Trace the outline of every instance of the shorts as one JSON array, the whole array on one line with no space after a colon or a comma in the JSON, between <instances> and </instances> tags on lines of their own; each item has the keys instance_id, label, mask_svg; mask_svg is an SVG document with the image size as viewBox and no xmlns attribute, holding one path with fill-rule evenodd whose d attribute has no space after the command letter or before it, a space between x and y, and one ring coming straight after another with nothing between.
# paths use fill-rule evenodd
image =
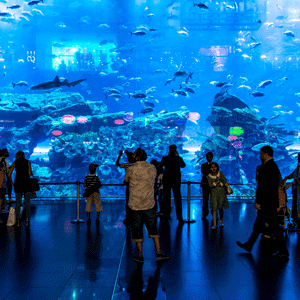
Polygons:
<instances>
[{"instance_id":1,"label":"shorts","mask_svg":"<svg viewBox=\"0 0 300 300\"><path fill-rule=\"evenodd\" d=\"M134 242L143 241L143 224L145 224L148 232L148 236L152 238L155 237L159 237L157 226L157 219L156 215L155 210L153 207L152 209L135 211L130 209L130 222L132 233L132 241Z\"/></svg>"},{"instance_id":2,"label":"shorts","mask_svg":"<svg viewBox=\"0 0 300 300\"><path fill-rule=\"evenodd\" d=\"M93 201L95 205L95 211L98 212L103 211L102 205L101 202L100 193L96 192L95 192L88 197L87 196L86 205L86 212L92 212L92 205Z\"/></svg>"}]
</instances>

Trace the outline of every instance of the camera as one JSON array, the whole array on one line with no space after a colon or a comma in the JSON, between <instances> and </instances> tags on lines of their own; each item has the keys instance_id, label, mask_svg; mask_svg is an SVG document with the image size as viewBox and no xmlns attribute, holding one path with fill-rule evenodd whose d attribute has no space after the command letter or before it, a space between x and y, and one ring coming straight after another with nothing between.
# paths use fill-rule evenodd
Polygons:
<instances>
[{"instance_id":1,"label":"camera","mask_svg":"<svg viewBox=\"0 0 300 300\"><path fill-rule=\"evenodd\" d=\"M123 154L126 153L126 150L123 150L122 152Z\"/></svg>"}]
</instances>

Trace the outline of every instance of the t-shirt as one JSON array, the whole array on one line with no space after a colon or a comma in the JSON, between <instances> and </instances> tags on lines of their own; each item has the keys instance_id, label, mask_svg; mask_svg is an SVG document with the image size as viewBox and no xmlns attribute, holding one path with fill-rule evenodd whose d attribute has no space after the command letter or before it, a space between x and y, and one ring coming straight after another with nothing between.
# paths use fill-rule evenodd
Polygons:
<instances>
[{"instance_id":1,"label":"t-shirt","mask_svg":"<svg viewBox=\"0 0 300 300\"><path fill-rule=\"evenodd\" d=\"M98 176L94 174L90 174L85 177L84 183L87 189L92 190L94 192L100 193L99 190L100 187L102 186L100 180Z\"/></svg>"},{"instance_id":2,"label":"t-shirt","mask_svg":"<svg viewBox=\"0 0 300 300\"><path fill-rule=\"evenodd\" d=\"M144 161L137 161L134 165L127 170L125 177L125 181L129 183L129 197L128 206L133 210L147 210L153 208L155 204L154 195L154 186L156 175L156 168L152 165Z\"/></svg>"}]
</instances>

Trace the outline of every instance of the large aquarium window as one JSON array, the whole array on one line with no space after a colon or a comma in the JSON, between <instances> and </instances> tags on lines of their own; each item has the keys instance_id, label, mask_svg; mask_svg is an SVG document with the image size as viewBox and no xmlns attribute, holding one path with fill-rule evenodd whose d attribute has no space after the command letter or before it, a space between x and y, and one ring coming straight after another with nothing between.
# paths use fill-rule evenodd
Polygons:
<instances>
[{"instance_id":1,"label":"large aquarium window","mask_svg":"<svg viewBox=\"0 0 300 300\"><path fill-rule=\"evenodd\" d=\"M146 150L149 162L153 159L159 160L168 153L169 144L176 144L187 166L182 172L182 181L200 182L201 176L201 164L205 162L205 154L210 150L229 182L233 184L236 196L255 195L255 167L260 164L259 151L262 146L271 145L274 150L274 158L284 177L292 172L296 165L299 150L300 98L299 74L300 14L297 1L275 1L255 0L231 1L205 1L197 2L180 0L78 1L46 0L19 3L7 0L0 2L0 76L0 148L8 148L10 155L8 159L11 164L17 151L21 149L32 162L34 174L43 182L68 182L83 181L90 163L99 163L98 174L103 183L123 183L124 170L116 167L115 162L120 150L134 151L138 146ZM69 186L42 185L41 192L44 196L74 196L75 190ZM116 186L102 188L103 195L124 196L124 188ZM192 196L202 195L199 185L192 185ZM128 161L124 154L120 163Z\"/></svg>"}]
</instances>

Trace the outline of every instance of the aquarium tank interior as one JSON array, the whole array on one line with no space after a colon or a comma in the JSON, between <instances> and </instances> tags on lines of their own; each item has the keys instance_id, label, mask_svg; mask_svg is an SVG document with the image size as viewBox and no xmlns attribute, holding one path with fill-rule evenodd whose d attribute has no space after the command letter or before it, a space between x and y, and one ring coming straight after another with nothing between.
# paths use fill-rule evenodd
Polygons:
<instances>
[{"instance_id":1,"label":"aquarium tank interior","mask_svg":"<svg viewBox=\"0 0 300 300\"><path fill-rule=\"evenodd\" d=\"M34 174L43 183L84 181L90 163L100 164L97 173L103 184L118 184L123 182L124 170L116 167L115 162L120 150L134 151L138 147L145 149L148 155L148 162L153 159L159 160L168 153L168 145L175 143L187 166L182 172L182 181L201 182L201 164L205 162L205 153L211 151L237 196L252 196L255 190L255 167L260 164L259 154L261 146L270 145L274 148L274 158L284 176L293 171L297 163L296 156L299 152L300 96L300 51L300 13L299 2L295 0L186 1L182 0L45 0L26 1L16 0L0 0L0 67L1 73L0 96L0 148L7 148L10 154L8 161L12 163L17 151L22 150L31 162ZM41 185L39 194L48 197L66 197L76 195L76 185ZM101 195L124 196L125 188L117 186L102 187ZM199 185L192 185L192 196L201 196ZM128 162L124 154L120 162Z\"/></svg>"}]
</instances>

